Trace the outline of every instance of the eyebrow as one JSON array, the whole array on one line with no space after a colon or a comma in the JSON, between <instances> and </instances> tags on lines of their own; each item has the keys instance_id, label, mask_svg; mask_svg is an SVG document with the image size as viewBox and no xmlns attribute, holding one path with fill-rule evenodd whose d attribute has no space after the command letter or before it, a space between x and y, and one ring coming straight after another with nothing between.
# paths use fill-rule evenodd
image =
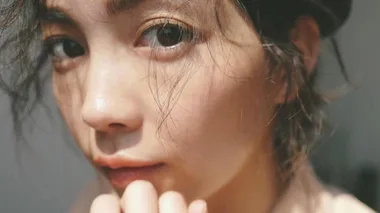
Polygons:
<instances>
[{"instance_id":1,"label":"eyebrow","mask_svg":"<svg viewBox=\"0 0 380 213\"><path fill-rule=\"evenodd\" d=\"M77 25L77 24L68 14L64 9L58 6L52 7L50 7L46 5L42 5L43 11L40 16L39 19L44 22L49 23L56 23L68 25ZM112 16L116 15L127 10L131 10L137 7L142 4L144 0L106 0L104 4L107 12L107 15Z\"/></svg>"},{"instance_id":2,"label":"eyebrow","mask_svg":"<svg viewBox=\"0 0 380 213\"><path fill-rule=\"evenodd\" d=\"M108 15L116 15L116 14L127 10L131 10L139 6L145 0L107 0L105 3L105 7L108 13Z\"/></svg>"},{"instance_id":3,"label":"eyebrow","mask_svg":"<svg viewBox=\"0 0 380 213\"><path fill-rule=\"evenodd\" d=\"M69 15L61 9L59 8L49 8L45 7L42 13L39 18L40 20L41 21L47 23L57 23L67 25L77 25L75 21L72 19L71 19Z\"/></svg>"}]
</instances>

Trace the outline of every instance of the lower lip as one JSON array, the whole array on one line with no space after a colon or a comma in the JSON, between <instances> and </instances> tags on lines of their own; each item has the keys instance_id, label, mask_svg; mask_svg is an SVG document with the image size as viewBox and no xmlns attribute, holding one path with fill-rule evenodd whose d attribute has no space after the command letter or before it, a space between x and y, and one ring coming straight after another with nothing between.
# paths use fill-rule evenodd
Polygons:
<instances>
[{"instance_id":1,"label":"lower lip","mask_svg":"<svg viewBox=\"0 0 380 213\"><path fill-rule=\"evenodd\" d=\"M105 173L107 177L111 183L113 185L117 188L123 188L127 187L128 184L136 180L150 180L158 170L164 166L164 164L158 164L154 165L145 167L128 167L116 169L105 169Z\"/></svg>"}]
</instances>

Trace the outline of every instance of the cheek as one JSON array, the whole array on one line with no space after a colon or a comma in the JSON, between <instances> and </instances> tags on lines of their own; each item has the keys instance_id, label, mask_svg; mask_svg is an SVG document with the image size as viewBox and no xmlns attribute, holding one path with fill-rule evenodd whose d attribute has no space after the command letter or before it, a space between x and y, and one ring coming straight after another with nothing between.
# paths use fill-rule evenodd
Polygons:
<instances>
[{"instance_id":1,"label":"cheek","mask_svg":"<svg viewBox=\"0 0 380 213\"><path fill-rule=\"evenodd\" d=\"M75 75L75 71L69 73L61 74L55 72L53 75L53 86L55 98L60 111L72 135L75 139L81 149L82 149L87 157L90 153L90 128L82 121L81 110L83 102L83 94L81 86L82 84L79 76Z\"/></svg>"},{"instance_id":2,"label":"cheek","mask_svg":"<svg viewBox=\"0 0 380 213\"><path fill-rule=\"evenodd\" d=\"M199 68L186 83L167 120L167 135L176 146L178 161L187 172L197 179L209 183L222 184L234 175L253 154L257 151L260 144L269 133L268 123L273 113L273 103L268 94L268 86L261 63L252 63L240 53L236 59L224 60L224 65L220 59L219 66L215 66L214 59L205 59L205 65ZM255 57L260 58L261 54L257 52ZM257 73L253 76L249 74L253 72ZM240 63L244 60L248 63Z\"/></svg>"}]
</instances>

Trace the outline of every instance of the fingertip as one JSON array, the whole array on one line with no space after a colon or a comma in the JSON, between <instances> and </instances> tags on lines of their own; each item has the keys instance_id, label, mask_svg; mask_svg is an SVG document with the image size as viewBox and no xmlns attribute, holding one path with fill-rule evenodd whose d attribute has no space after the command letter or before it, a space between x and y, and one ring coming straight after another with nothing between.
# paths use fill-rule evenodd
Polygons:
<instances>
[{"instance_id":1,"label":"fingertip","mask_svg":"<svg viewBox=\"0 0 380 213\"><path fill-rule=\"evenodd\" d=\"M133 194L138 193L142 191L146 191L151 192L157 193L156 192L155 188L151 182L143 180L136 180L128 185L124 193L125 194Z\"/></svg>"},{"instance_id":2,"label":"fingertip","mask_svg":"<svg viewBox=\"0 0 380 213\"><path fill-rule=\"evenodd\" d=\"M194 201L190 204L189 209L189 213L208 213L208 210L206 201L202 200L197 200L195 201Z\"/></svg>"},{"instance_id":3,"label":"fingertip","mask_svg":"<svg viewBox=\"0 0 380 213\"><path fill-rule=\"evenodd\" d=\"M153 184L147 181L142 180L138 180L129 184L126 189L122 197L121 205L122 205L125 212L132 212L149 213L153 213L157 212L158 202L157 203L158 197L157 193Z\"/></svg>"},{"instance_id":4,"label":"fingertip","mask_svg":"<svg viewBox=\"0 0 380 213\"><path fill-rule=\"evenodd\" d=\"M173 200L178 201L185 202L185 200L183 196L178 192L173 191L169 191L164 193L160 196L159 200L160 202L173 201Z\"/></svg>"},{"instance_id":5,"label":"fingertip","mask_svg":"<svg viewBox=\"0 0 380 213\"><path fill-rule=\"evenodd\" d=\"M159 199L159 206L160 212L167 213L178 213L187 212L187 206L185 198L180 193L173 191L168 191L161 195Z\"/></svg>"},{"instance_id":6,"label":"fingertip","mask_svg":"<svg viewBox=\"0 0 380 213\"><path fill-rule=\"evenodd\" d=\"M113 213L119 213L121 209L119 202L119 199L113 195L109 194L102 194L95 198L93 202L92 203L90 210L90 213L102 213L106 212Z\"/></svg>"}]
</instances>

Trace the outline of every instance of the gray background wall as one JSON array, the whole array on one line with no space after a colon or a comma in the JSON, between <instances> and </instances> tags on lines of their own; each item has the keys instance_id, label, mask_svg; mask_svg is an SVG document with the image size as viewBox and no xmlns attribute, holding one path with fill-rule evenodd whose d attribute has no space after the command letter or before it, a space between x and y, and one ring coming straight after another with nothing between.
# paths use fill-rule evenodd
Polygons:
<instances>
[{"instance_id":1,"label":"gray background wall","mask_svg":"<svg viewBox=\"0 0 380 213\"><path fill-rule=\"evenodd\" d=\"M353 182L357 171L362 167L368 165L374 165L380 172L380 157L378 153L380 149L380 94L380 43L380 0L354 0L354 9L350 20L338 35L343 55L351 78L358 87L358 89L332 103L326 110L336 134L329 137L316 147L314 157L317 170L330 174L329 181L338 185L346 186ZM0 94L0 213L9 213L33 212L37 213L67 212L69 205L83 186L90 180L94 178L94 173L91 168L76 149L67 133L61 120L56 114L56 110L51 95L45 99L54 116L49 120L41 107L33 114L34 124L27 135L30 148L24 144L18 144L13 136L8 104L5 96ZM343 79L337 73L338 68L335 60L331 58L328 45L323 49L321 84L325 90L344 83Z\"/></svg>"},{"instance_id":2,"label":"gray background wall","mask_svg":"<svg viewBox=\"0 0 380 213\"><path fill-rule=\"evenodd\" d=\"M376 0L354 0L354 8L353 13L349 21L340 32L337 37L341 46L342 54L350 77L353 83L357 88L341 98L331 103L327 108L327 115L335 132L332 136L322 141L322 144L318 145L315 151L315 167L331 175L327 179L332 183L336 185L345 187L349 190L351 190L361 169L369 167L376 170L377 175L380 171L380 94L380 43L378 42L380 37L380 1ZM344 84L344 80L337 72L338 67L336 61L331 57L331 53L325 47L322 57L322 73L320 83L325 89L332 88ZM376 208L380 211L380 189L377 185L378 197Z\"/></svg>"}]
</instances>

